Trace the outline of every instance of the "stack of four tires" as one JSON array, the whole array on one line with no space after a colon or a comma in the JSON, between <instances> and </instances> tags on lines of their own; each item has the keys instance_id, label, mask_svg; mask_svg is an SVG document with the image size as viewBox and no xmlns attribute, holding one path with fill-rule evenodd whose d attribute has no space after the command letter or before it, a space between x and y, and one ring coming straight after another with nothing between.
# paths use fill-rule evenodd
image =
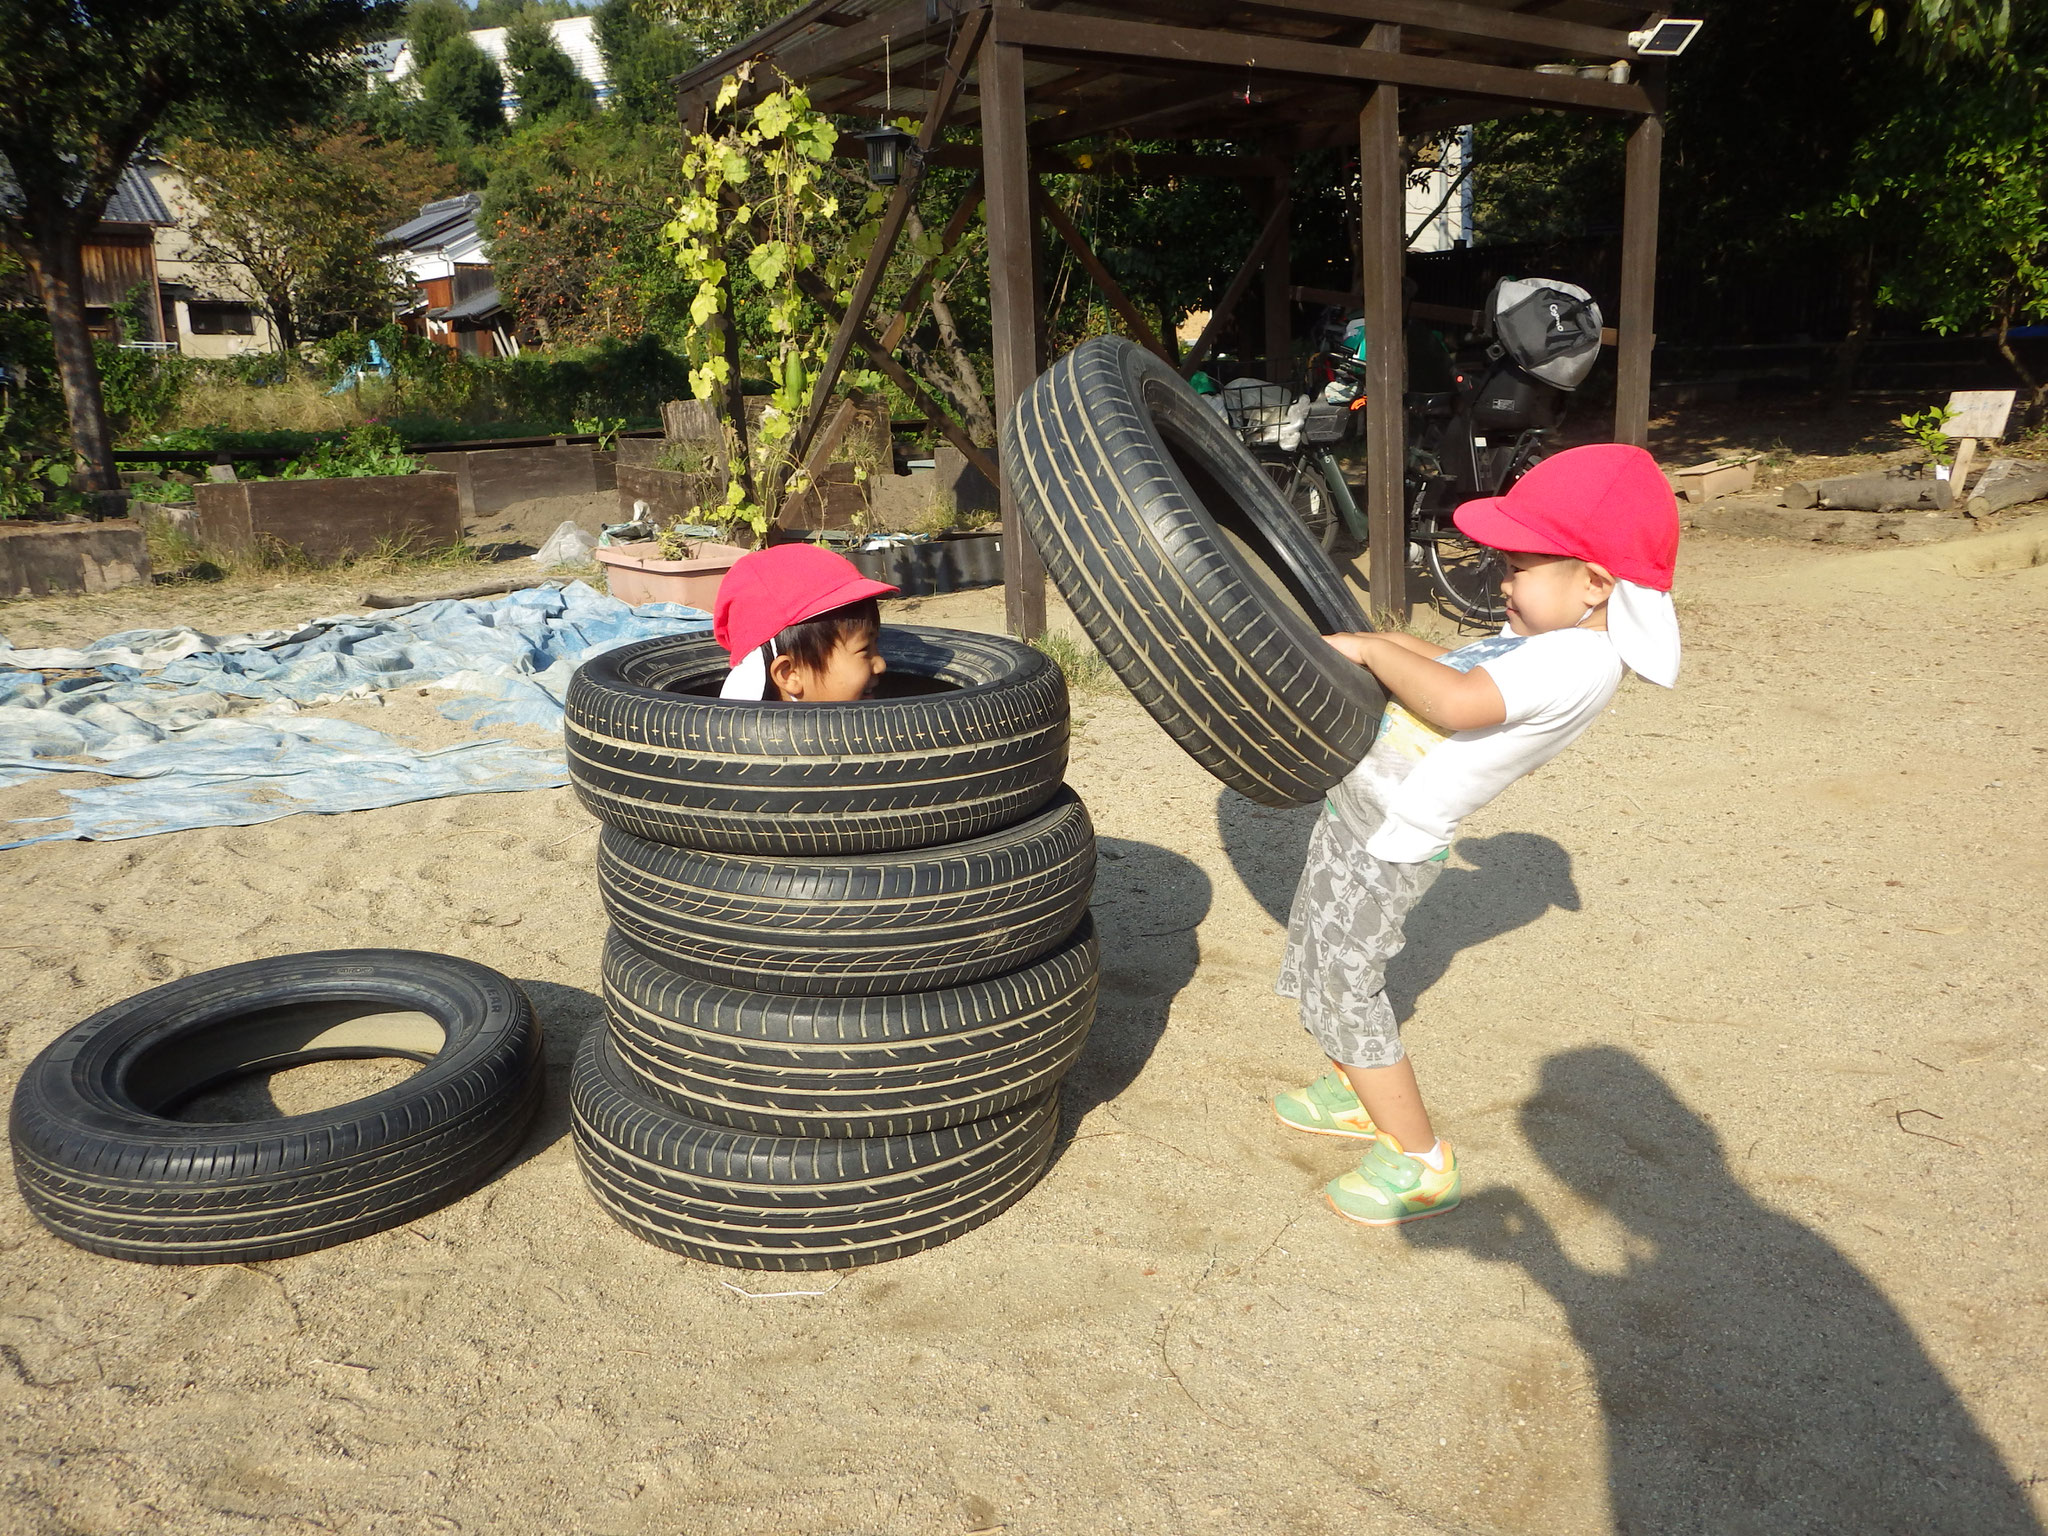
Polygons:
<instances>
[{"instance_id":1,"label":"stack of four tires","mask_svg":"<svg viewBox=\"0 0 2048 1536\"><path fill-rule=\"evenodd\" d=\"M608 1025L584 1039L572 1072L572 1117L580 1164L597 1199L627 1228L654 1244L712 1262L757 1269L829 1269L886 1260L941 1243L997 1215L1037 1181L1052 1157L1059 1081L1078 1055L1093 1019L1100 957L1087 911L1095 865L1094 835L1083 805L1064 785L1069 708L1063 676L1040 652L1004 638L894 626L881 632L886 670L877 697L848 704L752 703L717 699L728 659L709 638L664 638L620 648L579 668L567 696L566 732L573 783L603 826L597 872L610 929L602 972Z\"/></svg>"}]
</instances>

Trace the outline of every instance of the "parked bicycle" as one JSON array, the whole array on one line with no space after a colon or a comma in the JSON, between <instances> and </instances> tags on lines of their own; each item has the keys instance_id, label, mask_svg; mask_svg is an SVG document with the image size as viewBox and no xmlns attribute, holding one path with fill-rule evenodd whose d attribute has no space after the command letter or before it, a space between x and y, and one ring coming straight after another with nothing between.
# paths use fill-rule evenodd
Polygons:
<instances>
[{"instance_id":1,"label":"parked bicycle","mask_svg":"<svg viewBox=\"0 0 2048 1536\"><path fill-rule=\"evenodd\" d=\"M1424 570L1440 602L1460 618L1479 623L1500 623L1506 616L1499 588L1506 566L1498 553L1467 540L1453 525L1454 509L1465 501L1502 494L1544 455L1545 440L1560 426L1569 392L1583 382L1598 354L1601 315L1585 290L1556 280L1507 279L1496 285L1485 306L1480 351L1470 359L1411 357L1410 383L1441 386L1406 391L1405 533L1410 563ZM1364 548L1369 528L1333 448L1347 439L1363 437L1364 357L1326 350L1310 358L1309 375L1330 380L1318 395L1297 398L1289 387L1248 382L1227 386L1222 393L1226 415L1305 527L1328 552L1342 530Z\"/></svg>"}]
</instances>

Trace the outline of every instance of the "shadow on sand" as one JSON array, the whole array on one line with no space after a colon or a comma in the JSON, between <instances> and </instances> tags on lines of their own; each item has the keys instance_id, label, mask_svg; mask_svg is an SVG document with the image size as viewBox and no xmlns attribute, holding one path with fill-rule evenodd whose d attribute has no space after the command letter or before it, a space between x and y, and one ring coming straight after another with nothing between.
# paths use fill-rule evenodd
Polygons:
<instances>
[{"instance_id":1,"label":"shadow on sand","mask_svg":"<svg viewBox=\"0 0 2048 1536\"><path fill-rule=\"evenodd\" d=\"M1512 1189L1478 1193L1446 1218L1401 1228L1410 1243L1516 1265L1559 1304L1596 1377L1606 1419L1613 1529L1628 1536L1740 1533L1952 1533L1956 1536L2042 1536L2020 1487L1905 1321L1869 1279L1815 1231L1755 1200L1732 1176L1716 1133L1639 1060L1621 1049L1595 1046L1550 1057L1520 1117L1524 1135L1548 1168L1583 1200L1601 1206L1628 1231L1631 1258L1618 1272L1594 1271L1572 1261L1543 1217Z\"/></svg>"},{"instance_id":2,"label":"shadow on sand","mask_svg":"<svg viewBox=\"0 0 2048 1536\"><path fill-rule=\"evenodd\" d=\"M1187 858L1154 845L1106 836L1099 839L1096 884L1091 906L1101 944L1102 974L1096 1019L1082 1055L1065 1082L1062 1110L1068 1132L1091 1109L1120 1095L1141 1071L1163 1033L1174 997L1194 976L1198 959L1197 928L1209 911L1213 891L1207 875Z\"/></svg>"},{"instance_id":3,"label":"shadow on sand","mask_svg":"<svg viewBox=\"0 0 2048 1536\"><path fill-rule=\"evenodd\" d=\"M1454 852L1474 868L1447 868L1410 914L1405 925L1406 947L1387 967L1387 994L1400 1022L1412 1017L1420 996L1441 979L1456 955L1535 921L1554 907L1576 912L1581 905L1568 852L1554 840L1534 834L1510 832L1457 841ZM1276 810L1254 804L1228 789L1219 794L1217 816L1222 844L1241 880L1273 919L1284 924L1304 864L1309 836L1322 806Z\"/></svg>"}]
</instances>

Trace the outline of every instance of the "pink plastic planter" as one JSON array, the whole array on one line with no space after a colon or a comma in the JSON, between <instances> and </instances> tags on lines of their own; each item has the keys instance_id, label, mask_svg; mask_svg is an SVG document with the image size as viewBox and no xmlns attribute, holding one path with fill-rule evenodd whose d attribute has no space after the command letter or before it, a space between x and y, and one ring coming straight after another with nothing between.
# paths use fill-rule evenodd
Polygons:
<instances>
[{"instance_id":1,"label":"pink plastic planter","mask_svg":"<svg viewBox=\"0 0 2048 1536\"><path fill-rule=\"evenodd\" d=\"M721 581L733 564L750 551L738 547L712 542L697 543L695 559L666 560L659 557L657 543L650 541L598 547L593 555L606 569L609 594L633 606L654 602L679 603L710 612Z\"/></svg>"}]
</instances>

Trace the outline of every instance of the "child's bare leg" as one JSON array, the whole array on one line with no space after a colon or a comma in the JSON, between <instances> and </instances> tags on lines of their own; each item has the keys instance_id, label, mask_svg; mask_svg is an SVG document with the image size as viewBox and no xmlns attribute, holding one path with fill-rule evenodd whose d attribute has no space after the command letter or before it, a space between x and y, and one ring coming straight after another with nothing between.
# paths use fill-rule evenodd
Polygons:
<instances>
[{"instance_id":1,"label":"child's bare leg","mask_svg":"<svg viewBox=\"0 0 2048 1536\"><path fill-rule=\"evenodd\" d=\"M1426 1152L1438 1141L1421 1096L1410 1058L1404 1057L1391 1065L1373 1068L1350 1066L1332 1061L1331 1066L1345 1077L1375 1125L1394 1139L1405 1152Z\"/></svg>"}]
</instances>

